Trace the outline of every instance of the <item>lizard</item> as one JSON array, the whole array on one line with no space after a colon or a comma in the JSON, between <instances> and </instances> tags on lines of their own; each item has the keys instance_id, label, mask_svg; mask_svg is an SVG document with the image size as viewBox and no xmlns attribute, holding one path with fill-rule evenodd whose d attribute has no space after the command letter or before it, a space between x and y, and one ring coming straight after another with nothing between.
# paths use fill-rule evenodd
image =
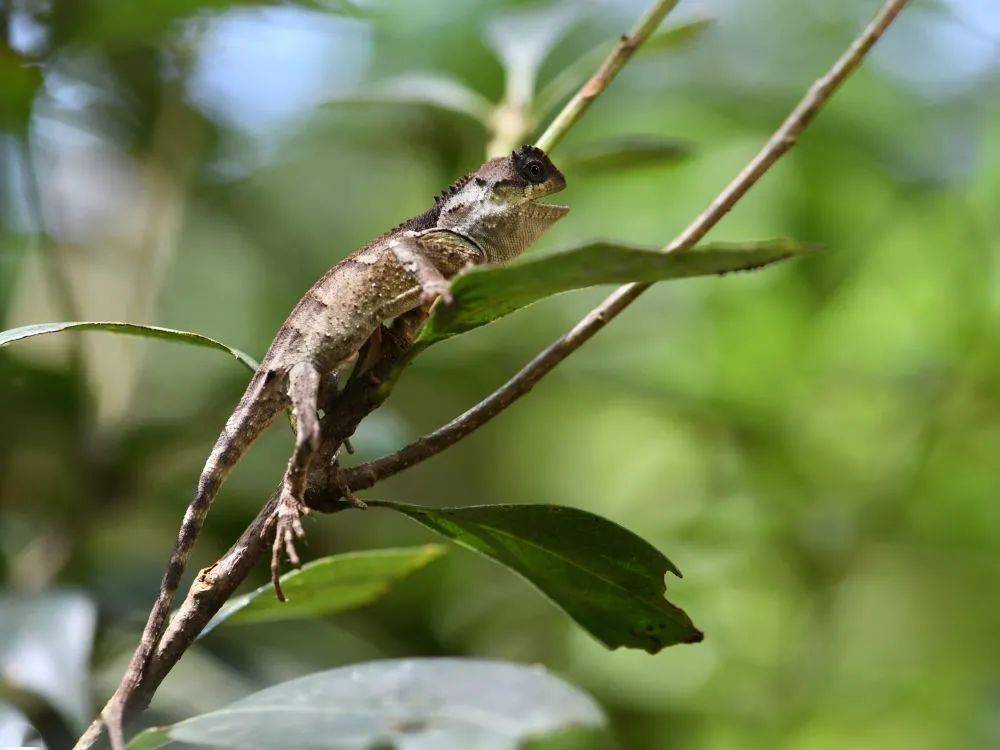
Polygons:
<instances>
[{"instance_id":1,"label":"lizard","mask_svg":"<svg viewBox=\"0 0 1000 750\"><path fill-rule=\"evenodd\" d=\"M320 443L320 420L317 405L321 383L348 368L370 337L376 334L384 321L436 300L450 304L449 279L468 266L505 263L517 257L570 209L537 200L562 190L566 179L541 149L527 144L505 156L491 159L444 190L426 212L405 221L354 252L324 274L299 301L280 328L210 452L188 506L149 618L127 673L137 683L165 631L169 611L195 541L215 497L231 469L279 414L291 407L296 441L281 484L280 496L266 533L273 529L271 576L278 599L285 600L278 581L282 552L293 565L299 563L293 542L305 535L300 518L308 512L303 499L310 463ZM104 712L113 746L121 741L122 684ZM345 486L344 499L363 507Z\"/></svg>"}]
</instances>

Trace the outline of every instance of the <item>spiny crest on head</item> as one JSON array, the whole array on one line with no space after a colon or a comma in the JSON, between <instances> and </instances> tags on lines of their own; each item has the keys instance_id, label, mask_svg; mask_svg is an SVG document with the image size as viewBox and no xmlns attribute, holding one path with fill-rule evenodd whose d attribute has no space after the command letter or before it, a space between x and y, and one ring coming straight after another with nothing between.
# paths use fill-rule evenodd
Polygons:
<instances>
[{"instance_id":1,"label":"spiny crest on head","mask_svg":"<svg viewBox=\"0 0 1000 750\"><path fill-rule=\"evenodd\" d=\"M546 157L545 152L541 149L534 145L526 144L511 153L512 158L516 160L531 156L542 158Z\"/></svg>"},{"instance_id":2,"label":"spiny crest on head","mask_svg":"<svg viewBox=\"0 0 1000 750\"><path fill-rule=\"evenodd\" d=\"M473 174L467 174L459 178L437 196L434 199L436 204L440 203L453 195L472 179Z\"/></svg>"}]
</instances>

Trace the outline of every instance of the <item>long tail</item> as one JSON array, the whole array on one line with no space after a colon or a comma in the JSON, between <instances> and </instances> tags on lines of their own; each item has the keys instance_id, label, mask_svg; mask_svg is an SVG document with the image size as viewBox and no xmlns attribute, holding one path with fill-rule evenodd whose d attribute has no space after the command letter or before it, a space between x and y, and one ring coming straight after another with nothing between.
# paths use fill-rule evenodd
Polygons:
<instances>
[{"instance_id":1,"label":"long tail","mask_svg":"<svg viewBox=\"0 0 1000 750\"><path fill-rule=\"evenodd\" d=\"M184 572L186 564L212 502L229 472L285 405L275 379L259 370L254 376L215 444L204 466L194 496L187 509L162 580L158 597L150 613L139 644L131 659L126 675L109 705L131 693L148 664L165 631L170 608Z\"/></svg>"}]
</instances>

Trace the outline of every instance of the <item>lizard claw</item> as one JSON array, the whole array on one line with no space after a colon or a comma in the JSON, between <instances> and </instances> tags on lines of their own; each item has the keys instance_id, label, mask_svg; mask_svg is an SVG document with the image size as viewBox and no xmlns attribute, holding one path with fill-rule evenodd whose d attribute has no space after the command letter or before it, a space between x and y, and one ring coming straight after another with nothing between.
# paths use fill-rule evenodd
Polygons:
<instances>
[{"instance_id":1,"label":"lizard claw","mask_svg":"<svg viewBox=\"0 0 1000 750\"><path fill-rule=\"evenodd\" d=\"M301 516L308 514L308 508L290 494L287 490L283 490L274 515L274 538L272 544L271 569L271 577L277 598L282 602L287 601L280 584L280 575L281 559L283 554L294 567L300 565L300 559L295 548L295 539L305 539L305 532L301 522Z\"/></svg>"},{"instance_id":2,"label":"lizard claw","mask_svg":"<svg viewBox=\"0 0 1000 750\"><path fill-rule=\"evenodd\" d=\"M453 296L449 284L446 280L428 282L422 287L421 304L427 304L431 303L439 297L441 298L444 304L450 305L453 301Z\"/></svg>"}]
</instances>

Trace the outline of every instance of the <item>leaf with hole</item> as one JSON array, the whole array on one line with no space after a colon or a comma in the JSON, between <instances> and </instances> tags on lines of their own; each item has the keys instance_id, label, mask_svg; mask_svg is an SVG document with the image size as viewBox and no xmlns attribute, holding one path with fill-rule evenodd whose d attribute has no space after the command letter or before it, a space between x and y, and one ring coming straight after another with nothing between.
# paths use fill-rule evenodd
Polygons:
<instances>
[{"instance_id":1,"label":"leaf with hole","mask_svg":"<svg viewBox=\"0 0 1000 750\"><path fill-rule=\"evenodd\" d=\"M703 636L684 611L665 600L665 573L681 574L671 561L642 538L607 519L579 509L552 505L487 505L456 508L431 508L386 501L370 501L370 505L389 508L404 514L440 534L497 561L522 575L603 644L612 649L623 646L655 653L669 645L700 642Z\"/></svg>"},{"instance_id":2,"label":"leaf with hole","mask_svg":"<svg viewBox=\"0 0 1000 750\"><path fill-rule=\"evenodd\" d=\"M444 545L430 544L418 547L372 550L340 554L315 560L281 577L281 586L289 601L283 603L276 599L272 586L268 584L228 602L203 631L202 636L224 622L235 624L297 620L320 617L361 607L371 603L388 593L393 585L442 556L448 550Z\"/></svg>"},{"instance_id":3,"label":"leaf with hole","mask_svg":"<svg viewBox=\"0 0 1000 750\"><path fill-rule=\"evenodd\" d=\"M86 331L99 330L118 334L166 340L223 351L231 355L251 371L256 370L258 363L251 356L240 350L226 345L216 340L200 334L157 326L144 325L121 322L62 322L34 324L0 332L0 349L15 342L42 335L68 331Z\"/></svg>"},{"instance_id":4,"label":"leaf with hole","mask_svg":"<svg viewBox=\"0 0 1000 750\"><path fill-rule=\"evenodd\" d=\"M438 303L416 342L421 348L483 325L547 297L563 292L603 284L658 281L723 274L754 269L815 250L815 246L784 239L763 242L731 244L711 244L685 252L668 253L611 242L595 242L570 250L545 256L527 258L506 266L481 266L460 274L451 283L453 302L448 305Z\"/></svg>"},{"instance_id":5,"label":"leaf with hole","mask_svg":"<svg viewBox=\"0 0 1000 750\"><path fill-rule=\"evenodd\" d=\"M225 707L169 726L147 730L131 741L128 750L154 750L171 741L202 747L277 749L292 748L343 750L390 748L394 750L517 750L523 743L572 730L593 736L602 733L606 721L601 710L589 695L557 678L542 668L499 661L450 658L418 658L376 661L319 672L267 688Z\"/></svg>"}]
</instances>

